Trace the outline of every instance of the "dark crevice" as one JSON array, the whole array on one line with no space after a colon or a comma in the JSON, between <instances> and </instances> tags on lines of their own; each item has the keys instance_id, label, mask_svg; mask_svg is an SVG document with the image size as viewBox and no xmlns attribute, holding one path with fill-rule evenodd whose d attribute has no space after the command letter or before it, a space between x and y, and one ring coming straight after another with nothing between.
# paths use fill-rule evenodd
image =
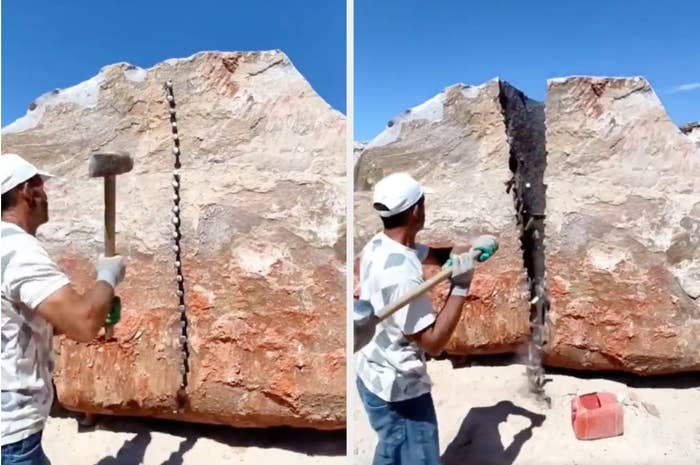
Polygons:
<instances>
[{"instance_id":1,"label":"dark crevice","mask_svg":"<svg viewBox=\"0 0 700 465\"><path fill-rule=\"evenodd\" d=\"M680 126L679 128L682 133L686 135L690 134L694 129L700 128L700 121L693 121L695 122L690 122Z\"/></svg>"},{"instance_id":2,"label":"dark crevice","mask_svg":"<svg viewBox=\"0 0 700 465\"><path fill-rule=\"evenodd\" d=\"M265 72L271 68L273 67L284 63L284 60L285 59L281 58L266 66L259 70L253 72L249 72L248 75L249 77L256 76Z\"/></svg>"},{"instance_id":3,"label":"dark crevice","mask_svg":"<svg viewBox=\"0 0 700 465\"><path fill-rule=\"evenodd\" d=\"M180 192L181 184L180 170L181 166L181 154L180 141L177 127L176 106L172 82L170 80L165 83L166 99L168 103L173 141L173 148L174 166L172 187L173 185L173 250L175 254L175 265L177 288L176 294L179 301L177 309L180 315L181 334L179 336L181 351L180 369L182 377L181 384L176 395L178 407L181 412L189 408L188 384L190 368L189 364L190 352L188 337L188 321L186 313L185 284L182 263L182 254L181 243L182 235L180 230L181 222L180 214L181 208L181 196Z\"/></svg>"},{"instance_id":4,"label":"dark crevice","mask_svg":"<svg viewBox=\"0 0 700 465\"><path fill-rule=\"evenodd\" d=\"M544 173L546 166L545 125L544 104L529 99L520 91L511 86L506 82L500 81L499 99L510 150L509 167L514 176L507 182L507 190L512 193L515 205L517 226L519 230L523 261L527 274L527 282L530 298L529 313L531 332L528 354L528 377L532 391L543 397L544 375L542 364L542 354L545 341L545 330L546 316L549 306L545 278L544 226L546 201L546 187L544 183Z\"/></svg>"}]
</instances>

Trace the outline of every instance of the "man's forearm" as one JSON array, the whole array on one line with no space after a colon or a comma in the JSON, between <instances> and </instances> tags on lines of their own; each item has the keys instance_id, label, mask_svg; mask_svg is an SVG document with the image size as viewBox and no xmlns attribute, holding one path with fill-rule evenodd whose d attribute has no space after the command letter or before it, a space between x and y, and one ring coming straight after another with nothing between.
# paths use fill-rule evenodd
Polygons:
<instances>
[{"instance_id":1,"label":"man's forearm","mask_svg":"<svg viewBox=\"0 0 700 465\"><path fill-rule=\"evenodd\" d=\"M111 304L114 297L114 290L111 285L103 281L96 281L95 285L83 296L89 302L89 312L86 317L93 332L97 334L99 330L104 324L111 309Z\"/></svg>"},{"instance_id":2,"label":"man's forearm","mask_svg":"<svg viewBox=\"0 0 700 465\"><path fill-rule=\"evenodd\" d=\"M463 305L465 301L465 297L461 296L454 296L452 295L448 297L442 310L437 316L435 324L433 326L435 333L435 348L436 352L441 352L454 331L461 317Z\"/></svg>"},{"instance_id":3,"label":"man's forearm","mask_svg":"<svg viewBox=\"0 0 700 465\"><path fill-rule=\"evenodd\" d=\"M111 307L111 303L114 296L114 290L111 285L103 281L97 281L88 291L80 295L71 284L67 284L42 301L36 309L39 315L51 323L56 334L62 334L71 339L81 342L88 342L94 338L104 324Z\"/></svg>"},{"instance_id":4,"label":"man's forearm","mask_svg":"<svg viewBox=\"0 0 700 465\"><path fill-rule=\"evenodd\" d=\"M458 323L462 313L462 308L466 297L450 295L447 299L443 308L436 317L436 321L430 327L411 338L432 355L437 355L441 352L454 331Z\"/></svg>"}]
</instances>

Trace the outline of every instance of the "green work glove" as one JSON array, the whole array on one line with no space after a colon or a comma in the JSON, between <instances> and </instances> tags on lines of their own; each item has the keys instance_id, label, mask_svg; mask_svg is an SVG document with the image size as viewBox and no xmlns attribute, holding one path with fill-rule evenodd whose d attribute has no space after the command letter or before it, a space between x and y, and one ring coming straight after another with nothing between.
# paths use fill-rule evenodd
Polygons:
<instances>
[{"instance_id":1,"label":"green work glove","mask_svg":"<svg viewBox=\"0 0 700 465\"><path fill-rule=\"evenodd\" d=\"M115 296L112 301L110 312L108 314L105 324L105 326L113 326L120 321L121 313L121 301L119 297Z\"/></svg>"},{"instance_id":2,"label":"green work glove","mask_svg":"<svg viewBox=\"0 0 700 465\"><path fill-rule=\"evenodd\" d=\"M497 240L495 236L489 235L482 235L477 238L472 244L472 249L476 249L481 251L481 253L477 259L479 262L483 262L487 260L492 256L493 256L498 249L499 245Z\"/></svg>"}]
</instances>

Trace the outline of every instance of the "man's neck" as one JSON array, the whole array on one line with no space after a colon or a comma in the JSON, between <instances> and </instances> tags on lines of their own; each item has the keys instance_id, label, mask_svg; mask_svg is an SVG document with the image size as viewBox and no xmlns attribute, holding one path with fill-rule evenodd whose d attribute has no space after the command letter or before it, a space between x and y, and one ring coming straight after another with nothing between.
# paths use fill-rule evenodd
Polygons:
<instances>
[{"instance_id":1,"label":"man's neck","mask_svg":"<svg viewBox=\"0 0 700 465\"><path fill-rule=\"evenodd\" d=\"M408 228L400 227L401 228L384 229L384 234L388 237L397 242L407 247L412 247L415 243L416 233L408 230Z\"/></svg>"},{"instance_id":2,"label":"man's neck","mask_svg":"<svg viewBox=\"0 0 700 465\"><path fill-rule=\"evenodd\" d=\"M4 222L13 224L19 227L32 236L36 236L36 228L31 226L28 219L23 217L12 210L13 211L8 211L2 214L2 221Z\"/></svg>"}]
</instances>

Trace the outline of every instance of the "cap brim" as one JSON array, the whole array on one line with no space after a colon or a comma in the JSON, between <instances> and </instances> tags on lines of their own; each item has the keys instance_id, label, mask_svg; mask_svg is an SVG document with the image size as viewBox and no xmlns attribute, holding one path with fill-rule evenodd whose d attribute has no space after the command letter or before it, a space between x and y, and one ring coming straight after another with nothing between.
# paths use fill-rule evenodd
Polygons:
<instances>
[{"instance_id":1,"label":"cap brim","mask_svg":"<svg viewBox=\"0 0 700 465\"><path fill-rule=\"evenodd\" d=\"M57 177L52 174L44 171L38 170L37 169L37 174L43 178L44 179L54 178Z\"/></svg>"}]
</instances>

